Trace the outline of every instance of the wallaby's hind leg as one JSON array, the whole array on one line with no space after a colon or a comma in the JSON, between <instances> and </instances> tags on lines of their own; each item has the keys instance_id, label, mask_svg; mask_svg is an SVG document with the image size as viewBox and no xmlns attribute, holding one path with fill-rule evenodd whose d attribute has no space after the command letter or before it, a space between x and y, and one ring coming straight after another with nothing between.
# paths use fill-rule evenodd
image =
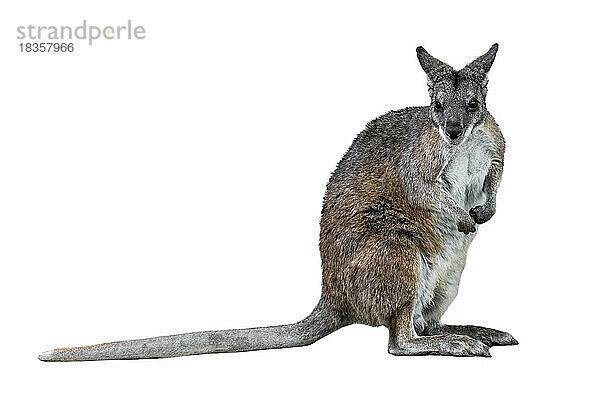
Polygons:
<instances>
[{"instance_id":1,"label":"wallaby's hind leg","mask_svg":"<svg viewBox=\"0 0 600 400\"><path fill-rule=\"evenodd\" d=\"M418 336L415 330L422 318L415 316L415 306L417 302L420 268L422 259L419 248L411 240L404 237L398 238L382 236L371 237L363 241L362 245L357 251L348 269L348 275L344 277L348 296L348 302L352 305L354 317L357 322L376 325L380 322L389 328L390 334L388 349L389 353L395 355L437 355L490 357L488 346L481 342L467 336L458 335Z\"/></svg>"},{"instance_id":2,"label":"wallaby's hind leg","mask_svg":"<svg viewBox=\"0 0 600 400\"><path fill-rule=\"evenodd\" d=\"M404 304L397 312L391 320L389 326L389 337L388 352L393 355L439 355L460 356L464 357L475 356L490 357L489 347L481 341L468 336L451 333L441 333L437 335L425 336L418 336L415 331L414 314L414 308L416 301L415 296ZM416 293L416 282L413 282L414 287L406 291Z\"/></svg>"},{"instance_id":3,"label":"wallaby's hind leg","mask_svg":"<svg viewBox=\"0 0 600 400\"><path fill-rule=\"evenodd\" d=\"M488 346L480 341L467 336L455 334L446 334L431 336L417 336L414 330L411 314L413 310L403 310L392 322L390 326L390 338L388 348L388 352L393 355L443 355L465 357L476 356L487 357L491 357Z\"/></svg>"},{"instance_id":4,"label":"wallaby's hind leg","mask_svg":"<svg viewBox=\"0 0 600 400\"><path fill-rule=\"evenodd\" d=\"M459 255L450 269L451 273L445 278L445 282L437 287L433 301L427 308L424 313L424 328L418 334L425 336L452 334L465 335L482 342L489 346L498 346L515 345L519 343L513 336L506 332L484 327L468 325L444 325L439 321L457 295L461 274L464 268L467 254L465 249L463 254Z\"/></svg>"},{"instance_id":5,"label":"wallaby's hind leg","mask_svg":"<svg viewBox=\"0 0 600 400\"><path fill-rule=\"evenodd\" d=\"M423 335L431 336L455 334L460 335L465 335L484 343L488 346L498 346L517 345L518 341L509 333L490 328L470 325L454 325L432 324L428 324L425 328Z\"/></svg>"}]
</instances>

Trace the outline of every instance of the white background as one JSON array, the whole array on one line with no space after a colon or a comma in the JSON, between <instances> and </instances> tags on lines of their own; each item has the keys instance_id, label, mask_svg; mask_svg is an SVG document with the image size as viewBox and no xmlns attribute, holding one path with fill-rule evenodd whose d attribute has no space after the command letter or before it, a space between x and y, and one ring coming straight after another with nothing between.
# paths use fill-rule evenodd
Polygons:
<instances>
[{"instance_id":1,"label":"white background","mask_svg":"<svg viewBox=\"0 0 600 400\"><path fill-rule=\"evenodd\" d=\"M85 5L78 1L6 1L0 14L0 269L2 398L403 398L499 398L548 395L587 398L596 393L597 329L598 239L598 78L597 14L583 2L485 5L481 2L296 2L190 2L104 1ZM510 331L521 341L518 347L492 349L492 359L464 359L440 357L400 358L387 355L387 330L362 326L347 327L307 348L144 361L55 364L38 362L37 353L54 347L185 332L294 322L305 316L318 301L320 286L318 242L320 207L328 177L356 134L372 119L389 110L428 103L425 77L414 55L419 44L458 69L496 43L501 46L490 75L488 106L502 128L508 144L504 177L495 218L482 228L471 249L459 296L448 312L446 322L474 323ZM143 24L148 37L141 41L97 41L92 47L78 41L72 54L20 54L15 30L18 25L79 25L84 18L96 25Z\"/></svg>"}]
</instances>

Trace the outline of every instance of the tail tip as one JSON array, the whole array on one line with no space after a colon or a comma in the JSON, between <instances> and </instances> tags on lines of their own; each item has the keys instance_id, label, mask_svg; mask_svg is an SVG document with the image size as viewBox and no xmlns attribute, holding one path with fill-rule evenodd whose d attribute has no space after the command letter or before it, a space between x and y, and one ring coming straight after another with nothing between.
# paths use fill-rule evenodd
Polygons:
<instances>
[{"instance_id":1,"label":"tail tip","mask_svg":"<svg viewBox=\"0 0 600 400\"><path fill-rule=\"evenodd\" d=\"M42 352L42 353L38 355L38 359L41 361L54 361L53 356L54 356L54 352L53 350L49 350L49 351Z\"/></svg>"}]
</instances>

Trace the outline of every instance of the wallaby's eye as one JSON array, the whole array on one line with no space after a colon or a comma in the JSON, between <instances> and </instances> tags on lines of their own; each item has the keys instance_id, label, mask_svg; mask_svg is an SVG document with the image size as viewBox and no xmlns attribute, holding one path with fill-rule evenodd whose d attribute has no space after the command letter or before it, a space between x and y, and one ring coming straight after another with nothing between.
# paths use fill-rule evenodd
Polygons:
<instances>
[{"instance_id":1,"label":"wallaby's eye","mask_svg":"<svg viewBox=\"0 0 600 400\"><path fill-rule=\"evenodd\" d=\"M442 111L442 106L440 102L436 100L435 102L434 100L434 110L440 112L438 111Z\"/></svg>"},{"instance_id":2,"label":"wallaby's eye","mask_svg":"<svg viewBox=\"0 0 600 400\"><path fill-rule=\"evenodd\" d=\"M478 101L474 100L471 100L467 105L467 110L470 111L477 111L479 106L479 105Z\"/></svg>"}]
</instances>

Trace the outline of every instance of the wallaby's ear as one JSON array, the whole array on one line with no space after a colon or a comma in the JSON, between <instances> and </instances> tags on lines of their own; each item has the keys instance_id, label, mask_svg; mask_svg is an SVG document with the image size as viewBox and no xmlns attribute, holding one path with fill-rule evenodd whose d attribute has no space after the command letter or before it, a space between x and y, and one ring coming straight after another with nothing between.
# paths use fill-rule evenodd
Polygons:
<instances>
[{"instance_id":1,"label":"wallaby's ear","mask_svg":"<svg viewBox=\"0 0 600 400\"><path fill-rule=\"evenodd\" d=\"M477 75L482 81L486 80L487 75L494 61L498 48L498 44L496 43L483 55L479 57L473 61L464 68Z\"/></svg>"},{"instance_id":2,"label":"wallaby's ear","mask_svg":"<svg viewBox=\"0 0 600 400\"><path fill-rule=\"evenodd\" d=\"M422 46L416 47L417 57L422 68L428 76L434 69L440 66L444 64L444 63L430 55Z\"/></svg>"},{"instance_id":3,"label":"wallaby's ear","mask_svg":"<svg viewBox=\"0 0 600 400\"><path fill-rule=\"evenodd\" d=\"M430 96L433 96L433 88L435 83L447 79L453 79L454 70L447 64L433 57L420 45L416 50L418 59L420 64L427 76L428 89Z\"/></svg>"}]
</instances>

